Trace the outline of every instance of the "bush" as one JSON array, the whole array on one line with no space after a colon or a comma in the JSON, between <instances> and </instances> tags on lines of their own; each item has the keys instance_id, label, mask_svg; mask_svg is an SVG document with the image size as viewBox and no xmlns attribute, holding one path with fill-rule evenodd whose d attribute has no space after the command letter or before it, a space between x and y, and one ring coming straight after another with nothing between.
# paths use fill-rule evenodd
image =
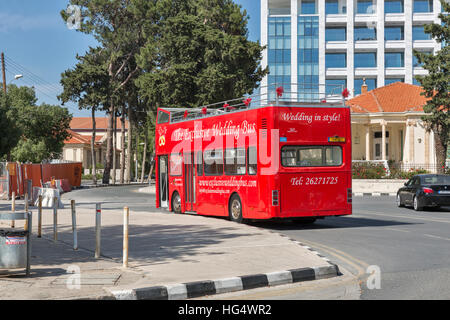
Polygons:
<instances>
[{"instance_id":1,"label":"bush","mask_svg":"<svg viewBox=\"0 0 450 320\"><path fill-rule=\"evenodd\" d=\"M414 169L412 168L407 171L403 171L399 169L391 169L391 174L389 178L392 179L410 179L414 176L420 174L426 174L430 173L429 171L422 169Z\"/></svg>"},{"instance_id":2,"label":"bush","mask_svg":"<svg viewBox=\"0 0 450 320\"><path fill-rule=\"evenodd\" d=\"M380 179L385 178L387 174L386 169L382 164L368 163L353 163L352 166L352 175L353 179Z\"/></svg>"},{"instance_id":3,"label":"bush","mask_svg":"<svg viewBox=\"0 0 450 320\"><path fill-rule=\"evenodd\" d=\"M82 178L82 180L91 180L93 179L93 175L91 174L84 175L83 173ZM103 175L101 174L97 174L97 180L101 180L103 177Z\"/></svg>"}]
</instances>

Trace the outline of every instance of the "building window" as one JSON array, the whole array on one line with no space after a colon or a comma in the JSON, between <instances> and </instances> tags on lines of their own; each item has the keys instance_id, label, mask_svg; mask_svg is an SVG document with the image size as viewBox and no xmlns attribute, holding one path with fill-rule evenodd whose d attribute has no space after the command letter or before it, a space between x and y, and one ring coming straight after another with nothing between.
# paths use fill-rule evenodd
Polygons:
<instances>
[{"instance_id":1,"label":"building window","mask_svg":"<svg viewBox=\"0 0 450 320\"><path fill-rule=\"evenodd\" d=\"M417 86L421 86L421 84L414 76L413 78L413 84Z\"/></svg>"},{"instance_id":2,"label":"building window","mask_svg":"<svg viewBox=\"0 0 450 320\"><path fill-rule=\"evenodd\" d=\"M365 26L363 27L355 27L354 30L354 40L357 41L361 41L376 40L376 28L369 28Z\"/></svg>"},{"instance_id":3,"label":"building window","mask_svg":"<svg viewBox=\"0 0 450 320\"><path fill-rule=\"evenodd\" d=\"M326 0L325 3L325 13L328 14L339 14L339 1L337 0Z\"/></svg>"},{"instance_id":4,"label":"building window","mask_svg":"<svg viewBox=\"0 0 450 320\"><path fill-rule=\"evenodd\" d=\"M404 40L404 27L402 26L392 26L388 27L385 27L385 40Z\"/></svg>"},{"instance_id":5,"label":"building window","mask_svg":"<svg viewBox=\"0 0 450 320\"><path fill-rule=\"evenodd\" d=\"M325 85L326 87L326 94L329 95L340 95L342 92L347 86L347 80L345 79L326 79Z\"/></svg>"},{"instance_id":6,"label":"building window","mask_svg":"<svg viewBox=\"0 0 450 320\"><path fill-rule=\"evenodd\" d=\"M368 91L374 90L377 86L377 80L374 78L367 78L366 77L365 82L368 87ZM363 84L363 80L362 78L360 79L355 79L354 83L354 87L355 95L357 95L361 94L361 88Z\"/></svg>"},{"instance_id":7,"label":"building window","mask_svg":"<svg viewBox=\"0 0 450 320\"><path fill-rule=\"evenodd\" d=\"M301 8L300 13L303 14L316 14L316 4L315 0L302 0L301 3Z\"/></svg>"},{"instance_id":8,"label":"building window","mask_svg":"<svg viewBox=\"0 0 450 320\"><path fill-rule=\"evenodd\" d=\"M298 22L298 90L298 97L299 101L311 101L319 99L318 93L319 79L319 18L316 16L300 16Z\"/></svg>"},{"instance_id":9,"label":"building window","mask_svg":"<svg viewBox=\"0 0 450 320\"><path fill-rule=\"evenodd\" d=\"M346 53L326 53L325 61L326 67L327 68L346 68L346 61L347 61L346 57Z\"/></svg>"},{"instance_id":10,"label":"building window","mask_svg":"<svg viewBox=\"0 0 450 320\"><path fill-rule=\"evenodd\" d=\"M355 53L354 56L355 61L354 62L356 68L372 68L377 66L377 56L376 52L367 52L362 53Z\"/></svg>"},{"instance_id":11,"label":"building window","mask_svg":"<svg viewBox=\"0 0 450 320\"><path fill-rule=\"evenodd\" d=\"M327 27L325 30L325 40L328 41L346 41L346 29L347 31L346 27Z\"/></svg>"},{"instance_id":12,"label":"building window","mask_svg":"<svg viewBox=\"0 0 450 320\"><path fill-rule=\"evenodd\" d=\"M429 34L425 33L423 24L419 26L413 26L412 31L412 35L413 41L420 40L431 40L431 34Z\"/></svg>"},{"instance_id":13,"label":"building window","mask_svg":"<svg viewBox=\"0 0 450 320\"><path fill-rule=\"evenodd\" d=\"M275 99L275 88L281 85L288 91L290 91L290 87L291 79L290 75L291 71L291 25L289 17L269 17L269 42L268 46L269 72L268 81L271 86L269 89L270 94L269 99Z\"/></svg>"},{"instance_id":14,"label":"building window","mask_svg":"<svg viewBox=\"0 0 450 320\"><path fill-rule=\"evenodd\" d=\"M413 68L422 68L423 64L424 63L420 63L418 59L415 55L413 51ZM426 54L433 54L433 51L421 51L421 53Z\"/></svg>"},{"instance_id":15,"label":"building window","mask_svg":"<svg viewBox=\"0 0 450 320\"><path fill-rule=\"evenodd\" d=\"M414 0L413 11L415 13L420 13L433 12L433 0Z\"/></svg>"},{"instance_id":16,"label":"building window","mask_svg":"<svg viewBox=\"0 0 450 320\"><path fill-rule=\"evenodd\" d=\"M399 67L404 67L404 53L402 52L393 52L389 53L385 53L385 66L386 68Z\"/></svg>"},{"instance_id":17,"label":"building window","mask_svg":"<svg viewBox=\"0 0 450 320\"><path fill-rule=\"evenodd\" d=\"M398 82L404 82L404 78L386 78L385 81L385 85L387 85Z\"/></svg>"},{"instance_id":18,"label":"building window","mask_svg":"<svg viewBox=\"0 0 450 320\"><path fill-rule=\"evenodd\" d=\"M358 0L357 3L357 13L360 14L374 14L375 12L375 5L373 2L373 0Z\"/></svg>"},{"instance_id":19,"label":"building window","mask_svg":"<svg viewBox=\"0 0 450 320\"><path fill-rule=\"evenodd\" d=\"M384 3L384 7L385 13L403 13L404 11L404 4L403 0L385 0Z\"/></svg>"}]
</instances>

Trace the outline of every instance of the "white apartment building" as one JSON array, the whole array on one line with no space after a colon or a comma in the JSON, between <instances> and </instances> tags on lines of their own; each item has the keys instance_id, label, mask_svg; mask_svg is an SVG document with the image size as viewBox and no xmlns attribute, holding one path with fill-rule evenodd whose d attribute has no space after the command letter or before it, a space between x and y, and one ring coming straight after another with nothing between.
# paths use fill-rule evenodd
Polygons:
<instances>
[{"instance_id":1,"label":"white apartment building","mask_svg":"<svg viewBox=\"0 0 450 320\"><path fill-rule=\"evenodd\" d=\"M413 49L433 53L440 49L441 45L430 38L423 30L425 24L441 22L437 15L442 11L439 0L261 0L261 45L268 45L263 54L262 66L269 66L270 74L261 82L261 93L265 94L269 84L283 85L287 91L293 92L299 100L311 98L305 91L317 92L316 86L325 84L328 92L334 86L339 85L349 90L350 98L360 94L364 77L369 91L399 81L411 84L418 84L413 76L425 74L425 70L421 68L413 54Z\"/></svg>"}]
</instances>

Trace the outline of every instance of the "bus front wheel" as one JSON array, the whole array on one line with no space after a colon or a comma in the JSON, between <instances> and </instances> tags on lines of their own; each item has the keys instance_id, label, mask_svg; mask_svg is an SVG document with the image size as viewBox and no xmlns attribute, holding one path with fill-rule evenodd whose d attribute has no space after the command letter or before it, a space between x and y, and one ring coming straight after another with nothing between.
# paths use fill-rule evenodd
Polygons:
<instances>
[{"instance_id":1,"label":"bus front wheel","mask_svg":"<svg viewBox=\"0 0 450 320\"><path fill-rule=\"evenodd\" d=\"M239 223L242 223L243 219L242 210L242 204L240 198L237 194L234 194L231 198L229 204L229 216L231 221Z\"/></svg>"},{"instance_id":2,"label":"bus front wheel","mask_svg":"<svg viewBox=\"0 0 450 320\"><path fill-rule=\"evenodd\" d=\"M178 192L175 192L172 197L172 208L173 212L178 214L181 213L181 198Z\"/></svg>"}]
</instances>

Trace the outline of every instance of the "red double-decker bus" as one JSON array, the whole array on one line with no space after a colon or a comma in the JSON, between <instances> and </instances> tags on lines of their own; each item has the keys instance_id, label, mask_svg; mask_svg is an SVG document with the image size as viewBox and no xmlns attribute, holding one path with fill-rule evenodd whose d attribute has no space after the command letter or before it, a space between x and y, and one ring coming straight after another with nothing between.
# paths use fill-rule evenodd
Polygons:
<instances>
[{"instance_id":1,"label":"red double-decker bus","mask_svg":"<svg viewBox=\"0 0 450 320\"><path fill-rule=\"evenodd\" d=\"M309 95L308 101L298 103L299 93L285 92L281 86L272 92L268 89L263 94L193 109L171 108L158 108L155 141L156 169L156 206L180 213L190 213L213 216L228 216L232 221L241 222L245 219L260 219L287 218L296 221L313 222L319 218L352 214L351 139L351 127L350 110L345 105L345 90L338 93L315 93Z\"/></svg>"}]
</instances>

